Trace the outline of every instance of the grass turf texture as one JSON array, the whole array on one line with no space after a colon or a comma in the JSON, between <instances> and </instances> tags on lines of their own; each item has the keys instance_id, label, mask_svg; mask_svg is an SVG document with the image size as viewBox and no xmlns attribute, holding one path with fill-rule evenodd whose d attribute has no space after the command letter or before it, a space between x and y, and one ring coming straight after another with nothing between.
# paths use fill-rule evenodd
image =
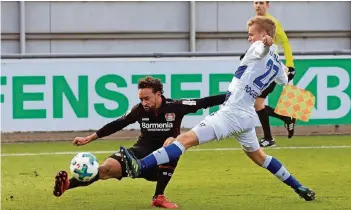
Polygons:
<instances>
[{"instance_id":1,"label":"grass turf texture","mask_svg":"<svg viewBox=\"0 0 351 210\"><path fill-rule=\"evenodd\" d=\"M321 136L319 137L294 137L291 141L284 138L277 138L278 149L265 149L266 153L278 158L296 178L303 184L315 190L317 194L316 201L306 202L298 197L292 190L264 169L256 166L240 150L202 151L186 152L181 159L174 175L166 191L166 196L172 201L178 204L183 209L298 209L350 209L351 173L351 148L304 148L286 149L285 147L351 146L351 138L347 136ZM155 187L155 183L139 179L134 180L129 178L118 181L114 179L99 181L87 187L82 187L67 191L62 197L57 198L52 195L55 174L60 170L69 170L69 163L74 154L66 154L62 155L14 156L3 156L1 168L1 197L2 209L67 209L151 209L151 200ZM6 144L2 144L2 154L19 153L66 152L93 151L117 151L120 145L130 146L134 141L112 141L98 140L82 147L75 147L69 142ZM196 147L202 149L227 148L239 148L239 144L234 139L228 139L218 142L214 142ZM101 165L110 153L96 155Z\"/></svg>"}]
</instances>

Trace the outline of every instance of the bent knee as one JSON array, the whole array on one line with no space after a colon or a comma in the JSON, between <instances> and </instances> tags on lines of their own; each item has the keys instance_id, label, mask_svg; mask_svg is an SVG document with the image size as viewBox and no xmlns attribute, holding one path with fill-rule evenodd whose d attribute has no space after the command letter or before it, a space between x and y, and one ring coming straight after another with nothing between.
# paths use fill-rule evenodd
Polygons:
<instances>
[{"instance_id":1,"label":"bent knee","mask_svg":"<svg viewBox=\"0 0 351 210\"><path fill-rule=\"evenodd\" d=\"M116 160L112 158L108 158L100 167L99 165L99 178L103 180L111 178L121 178L122 176L122 169L120 163Z\"/></svg>"},{"instance_id":2,"label":"bent knee","mask_svg":"<svg viewBox=\"0 0 351 210\"><path fill-rule=\"evenodd\" d=\"M263 166L263 165L265 161L267 156L263 151L261 148L260 149L254 152L246 152L248 156L253 162L259 166Z\"/></svg>"},{"instance_id":3,"label":"bent knee","mask_svg":"<svg viewBox=\"0 0 351 210\"><path fill-rule=\"evenodd\" d=\"M107 179L110 177L108 176L109 170L109 166L105 165L101 165L101 167L100 165L98 169L99 173L99 178L103 180Z\"/></svg>"}]
</instances>

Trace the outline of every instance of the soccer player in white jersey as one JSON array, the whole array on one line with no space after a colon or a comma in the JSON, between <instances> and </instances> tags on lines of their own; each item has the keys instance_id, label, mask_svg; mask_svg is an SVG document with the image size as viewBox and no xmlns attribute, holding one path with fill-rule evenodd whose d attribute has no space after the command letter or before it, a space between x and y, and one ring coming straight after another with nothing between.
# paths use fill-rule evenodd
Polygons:
<instances>
[{"instance_id":1,"label":"soccer player in white jersey","mask_svg":"<svg viewBox=\"0 0 351 210\"><path fill-rule=\"evenodd\" d=\"M255 111L254 104L257 96L259 96L266 87L274 81L278 84L284 85L288 83L286 67L282 64L276 51L276 45L265 46L275 35L275 23L266 17L256 16L248 21L249 41L251 45L245 56L242 60L228 89L228 96L226 101L222 107L215 113L208 116L191 130L178 136L176 139L170 138L166 141L164 147L157 150L141 160L137 159L123 147L120 147L124 158L127 164L127 173L134 178L139 176L141 172L157 165L163 164L178 158L189 148L197 145L209 142L216 139L221 139L233 135L241 144L245 152L250 159L259 166L265 168L290 187L301 197L308 201L315 200L315 193L310 189L300 184L277 159L264 153L259 144L256 136L255 127Z\"/></svg>"}]
</instances>

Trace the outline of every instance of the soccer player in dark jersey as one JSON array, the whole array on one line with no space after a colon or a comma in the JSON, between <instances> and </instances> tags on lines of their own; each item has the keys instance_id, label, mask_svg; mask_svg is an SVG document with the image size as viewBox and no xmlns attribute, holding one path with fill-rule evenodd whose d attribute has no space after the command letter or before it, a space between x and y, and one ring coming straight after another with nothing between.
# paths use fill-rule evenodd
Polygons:
<instances>
[{"instance_id":1,"label":"soccer player in dark jersey","mask_svg":"<svg viewBox=\"0 0 351 210\"><path fill-rule=\"evenodd\" d=\"M227 96L224 94L197 99L185 100L180 100L166 99L163 95L163 86L160 80L151 77L147 77L138 81L138 96L141 102L136 105L127 113L123 116L105 125L95 133L86 137L76 137L73 141L73 145L79 146L87 144L95 140L112 134L135 122L140 124L141 134L136 142L132 147L128 149L135 157L142 158L163 145L167 138L172 137L177 137L180 133L180 128L183 117L189 113L193 113L199 110L222 104ZM96 177L89 182L82 182L74 178L68 179L67 171L60 171L55 178L54 195L58 197L62 195L66 190L81 186L87 186L100 179L105 180L111 178L121 179L128 176L126 170L126 166L119 151L106 158L104 163L99 167L99 171ZM177 208L177 205L168 201L164 195L164 191L178 163L178 159L149 170L140 176L149 181L157 181L156 188L152 203L153 206L168 208Z\"/></svg>"}]
</instances>

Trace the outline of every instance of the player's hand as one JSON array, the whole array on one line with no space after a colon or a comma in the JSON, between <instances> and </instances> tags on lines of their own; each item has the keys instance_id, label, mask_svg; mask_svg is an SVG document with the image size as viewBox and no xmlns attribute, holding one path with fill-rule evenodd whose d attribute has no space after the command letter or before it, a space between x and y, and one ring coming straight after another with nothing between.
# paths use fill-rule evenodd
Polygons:
<instances>
[{"instance_id":1,"label":"player's hand","mask_svg":"<svg viewBox=\"0 0 351 210\"><path fill-rule=\"evenodd\" d=\"M77 137L73 140L72 144L75 146L81 146L89 143L91 141L86 137Z\"/></svg>"},{"instance_id":2,"label":"player's hand","mask_svg":"<svg viewBox=\"0 0 351 210\"><path fill-rule=\"evenodd\" d=\"M245 53L240 56L239 60L242 60L244 57L247 51Z\"/></svg>"},{"instance_id":3,"label":"player's hand","mask_svg":"<svg viewBox=\"0 0 351 210\"><path fill-rule=\"evenodd\" d=\"M294 78L295 74L296 73L295 68L291 67L288 67L288 73L289 71L288 77L288 81L290 81Z\"/></svg>"},{"instance_id":4,"label":"player's hand","mask_svg":"<svg viewBox=\"0 0 351 210\"><path fill-rule=\"evenodd\" d=\"M269 35L266 35L262 38L264 39L262 40L264 44L264 46L272 46L273 42L272 36L271 38Z\"/></svg>"},{"instance_id":5,"label":"player's hand","mask_svg":"<svg viewBox=\"0 0 351 210\"><path fill-rule=\"evenodd\" d=\"M171 137L167 138L168 139L164 142L163 146L166 147L167 146L176 140L174 137Z\"/></svg>"},{"instance_id":6,"label":"player's hand","mask_svg":"<svg viewBox=\"0 0 351 210\"><path fill-rule=\"evenodd\" d=\"M285 66L284 69L285 74L286 74L288 77L290 73L289 72L289 68Z\"/></svg>"}]
</instances>

